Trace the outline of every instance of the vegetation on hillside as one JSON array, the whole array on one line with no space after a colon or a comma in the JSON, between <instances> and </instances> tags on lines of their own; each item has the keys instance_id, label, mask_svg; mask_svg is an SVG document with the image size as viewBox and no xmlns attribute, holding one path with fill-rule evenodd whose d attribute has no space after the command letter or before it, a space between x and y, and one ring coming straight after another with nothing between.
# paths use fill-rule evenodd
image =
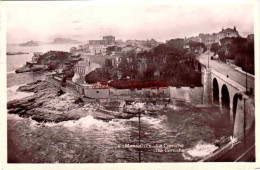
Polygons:
<instances>
[{"instance_id":1,"label":"vegetation on hillside","mask_svg":"<svg viewBox=\"0 0 260 170\"><path fill-rule=\"evenodd\" d=\"M200 73L196 72L193 66L193 61L195 58L194 48L201 47L204 49L205 45L201 43L191 43L192 47L191 51L183 48L184 43L185 43L183 39L174 39L169 41L165 44L161 44L149 51L144 51L136 54L133 50L126 53L122 56L118 67L109 67L105 65L103 68L95 71L86 76L86 82L91 83L110 80L115 81L119 80L144 81L149 81L153 80L160 81L168 81L171 86L201 86L201 77ZM140 69L138 69L138 65L141 61L146 64L146 68L142 74L140 74ZM121 74L118 77L118 71Z\"/></svg>"},{"instance_id":2,"label":"vegetation on hillside","mask_svg":"<svg viewBox=\"0 0 260 170\"><path fill-rule=\"evenodd\" d=\"M254 74L254 41L248 41L248 39L240 37L235 38L231 38L227 37L220 40L221 44L222 45L212 44L211 49L214 53L219 55L220 60L225 61L226 59L230 59L235 60L235 64L240 67L242 67L243 70L248 72L252 74Z\"/></svg>"},{"instance_id":3,"label":"vegetation on hillside","mask_svg":"<svg viewBox=\"0 0 260 170\"><path fill-rule=\"evenodd\" d=\"M62 73L63 72L65 77L73 77L74 73L73 69L75 64L80 60L83 60L79 58L81 56L72 56L72 54L67 52L59 51L49 51L40 56L37 62L39 64L47 65L49 71L54 71L58 72L59 69L62 69Z\"/></svg>"}]
</instances>

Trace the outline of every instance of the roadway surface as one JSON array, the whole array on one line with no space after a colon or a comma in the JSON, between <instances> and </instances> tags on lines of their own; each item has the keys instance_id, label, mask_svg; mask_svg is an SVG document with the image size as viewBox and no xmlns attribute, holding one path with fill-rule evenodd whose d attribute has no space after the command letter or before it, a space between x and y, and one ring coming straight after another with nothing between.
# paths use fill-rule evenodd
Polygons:
<instances>
[{"instance_id":1,"label":"roadway surface","mask_svg":"<svg viewBox=\"0 0 260 170\"><path fill-rule=\"evenodd\" d=\"M246 74L244 73L238 72L240 71L235 70L235 66L229 65L221 61L217 60L211 60L209 57L209 68L211 68L221 73L222 74L227 76L228 74L228 78L241 85L244 87L246 87ZM200 62L201 63L207 67L208 65L208 56L210 57L214 54L211 52L210 51L209 56L207 51L206 53L203 53L197 58ZM247 90L249 91L251 87L253 90L253 95L255 90L254 83L254 78L250 76L247 76Z\"/></svg>"}]
</instances>

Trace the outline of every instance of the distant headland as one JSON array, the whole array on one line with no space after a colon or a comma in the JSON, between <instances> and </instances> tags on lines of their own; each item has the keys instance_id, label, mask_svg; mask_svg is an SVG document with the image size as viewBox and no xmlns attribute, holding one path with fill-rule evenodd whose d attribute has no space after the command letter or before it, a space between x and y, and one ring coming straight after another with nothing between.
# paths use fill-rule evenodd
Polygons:
<instances>
[{"instance_id":1,"label":"distant headland","mask_svg":"<svg viewBox=\"0 0 260 170\"><path fill-rule=\"evenodd\" d=\"M21 46L39 46L39 43L35 42L37 41L32 41L31 39L31 41L24 43L18 44Z\"/></svg>"},{"instance_id":2,"label":"distant headland","mask_svg":"<svg viewBox=\"0 0 260 170\"><path fill-rule=\"evenodd\" d=\"M58 44L78 44L83 43L81 41L69 39L67 38L55 38L53 42L51 43Z\"/></svg>"}]
</instances>

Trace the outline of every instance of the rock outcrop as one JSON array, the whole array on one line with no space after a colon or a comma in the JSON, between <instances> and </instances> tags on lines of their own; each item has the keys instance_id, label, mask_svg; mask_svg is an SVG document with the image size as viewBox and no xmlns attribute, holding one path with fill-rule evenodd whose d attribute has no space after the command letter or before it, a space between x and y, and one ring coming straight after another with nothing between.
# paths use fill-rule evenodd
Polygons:
<instances>
[{"instance_id":1,"label":"rock outcrop","mask_svg":"<svg viewBox=\"0 0 260 170\"><path fill-rule=\"evenodd\" d=\"M7 52L6 55L16 55L29 54L28 52Z\"/></svg>"},{"instance_id":2,"label":"rock outcrop","mask_svg":"<svg viewBox=\"0 0 260 170\"><path fill-rule=\"evenodd\" d=\"M20 68L15 70L16 73L31 72L33 72L42 71L46 69L44 66L45 65L35 65L31 66L27 65L25 65Z\"/></svg>"},{"instance_id":3,"label":"rock outcrop","mask_svg":"<svg viewBox=\"0 0 260 170\"><path fill-rule=\"evenodd\" d=\"M34 82L18 88L18 91L29 92L34 92L35 94L31 96L22 99L16 100L11 101L7 103L8 113L11 114L17 114L23 117L30 118L39 122L58 122L72 120L77 120L83 117L90 115L97 119L99 119L107 121L111 120L115 118L130 118L124 113L112 114L108 112L102 112L97 109L99 104L96 102L84 104L76 104L75 101L78 100L78 97L72 93L68 92L59 96L58 93L61 90L50 83L45 81L38 80Z\"/></svg>"}]
</instances>

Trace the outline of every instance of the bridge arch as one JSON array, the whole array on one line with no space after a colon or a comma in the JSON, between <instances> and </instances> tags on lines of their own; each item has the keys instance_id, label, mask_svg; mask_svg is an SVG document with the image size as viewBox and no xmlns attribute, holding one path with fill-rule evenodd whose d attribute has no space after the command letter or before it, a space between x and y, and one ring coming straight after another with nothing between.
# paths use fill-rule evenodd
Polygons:
<instances>
[{"instance_id":1,"label":"bridge arch","mask_svg":"<svg viewBox=\"0 0 260 170\"><path fill-rule=\"evenodd\" d=\"M201 65L199 61L198 64L198 71L201 72Z\"/></svg>"},{"instance_id":2,"label":"bridge arch","mask_svg":"<svg viewBox=\"0 0 260 170\"><path fill-rule=\"evenodd\" d=\"M238 93L236 93L233 97L233 111L232 109L233 113L233 122L235 122L236 113L238 100Z\"/></svg>"},{"instance_id":3,"label":"bridge arch","mask_svg":"<svg viewBox=\"0 0 260 170\"><path fill-rule=\"evenodd\" d=\"M221 93L221 97L222 105L223 107L230 108L230 98L228 89L226 85L224 84L222 87Z\"/></svg>"},{"instance_id":4,"label":"bridge arch","mask_svg":"<svg viewBox=\"0 0 260 170\"><path fill-rule=\"evenodd\" d=\"M232 132L232 127L230 123L231 123L233 118L231 114L231 108L230 103L233 101L229 101L233 99L230 99L230 94L228 88L226 84L223 84L221 90L221 103L222 107L221 108L222 112L224 115L226 119L225 120L229 125L229 130L231 134Z\"/></svg>"},{"instance_id":5,"label":"bridge arch","mask_svg":"<svg viewBox=\"0 0 260 170\"><path fill-rule=\"evenodd\" d=\"M217 104L219 104L219 87L218 82L216 78L214 78L213 81L213 102Z\"/></svg>"}]
</instances>

